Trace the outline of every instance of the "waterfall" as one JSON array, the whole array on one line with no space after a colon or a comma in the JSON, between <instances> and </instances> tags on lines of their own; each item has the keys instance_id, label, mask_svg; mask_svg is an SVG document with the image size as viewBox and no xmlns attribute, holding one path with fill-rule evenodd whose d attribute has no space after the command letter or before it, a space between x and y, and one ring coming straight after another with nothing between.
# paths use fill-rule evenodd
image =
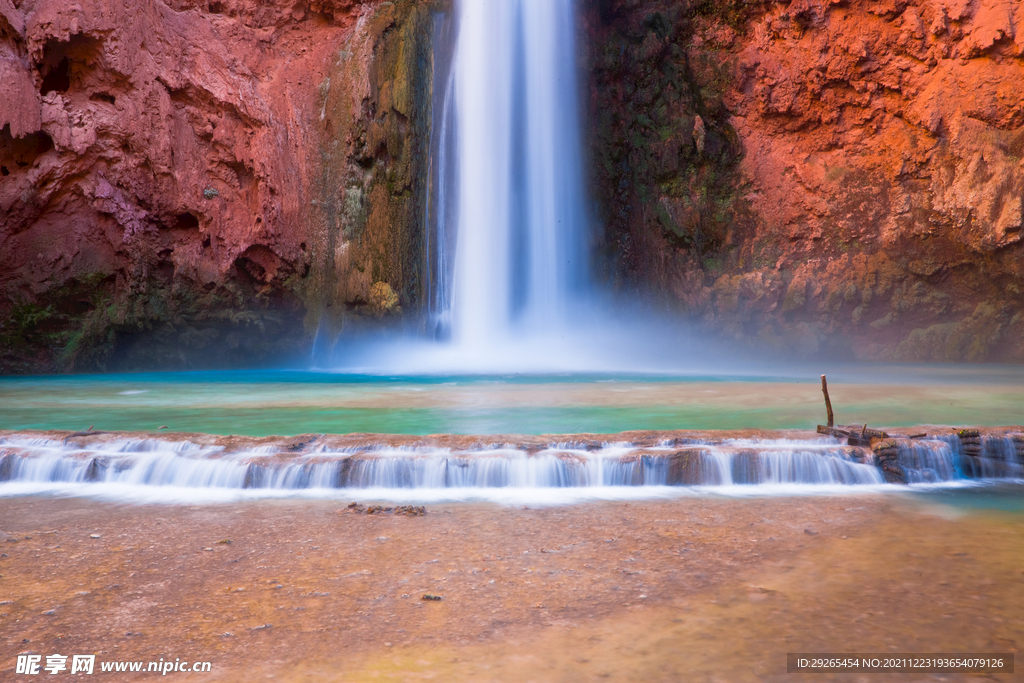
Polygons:
<instances>
[{"instance_id":1,"label":"waterfall","mask_svg":"<svg viewBox=\"0 0 1024 683\"><path fill-rule=\"evenodd\" d=\"M422 328L414 334L384 330L372 335L350 334L331 356L332 368L370 374L422 374L634 372L661 372L699 365L704 372L719 358L734 368L737 356L695 343L687 327L649 313L638 296L616 307L611 289L595 286L590 260L595 233L585 194L581 115L577 67L575 0L455 0L455 11L434 15L430 159L424 215Z\"/></svg>"},{"instance_id":2,"label":"waterfall","mask_svg":"<svg viewBox=\"0 0 1024 683\"><path fill-rule=\"evenodd\" d=\"M432 266L430 305L435 327L445 327L450 309L452 338L459 347L479 351L508 336L557 328L565 319L573 296L586 277L586 245L572 0L458 0L458 37L448 78L435 60L435 79L441 74L443 95L433 101L443 109L435 124L433 152L438 176L433 193L434 251L428 258ZM454 246L454 259L447 253Z\"/></svg>"},{"instance_id":3,"label":"waterfall","mask_svg":"<svg viewBox=\"0 0 1024 683\"><path fill-rule=\"evenodd\" d=\"M458 188L457 143L457 127L453 62L457 24L455 17L449 13L437 12L433 20L433 58L434 86L433 90L428 193L426 204L425 263L427 331L432 338L439 341L448 339L451 331L451 305L452 255L454 251L454 238L457 229L455 209Z\"/></svg>"}]
</instances>

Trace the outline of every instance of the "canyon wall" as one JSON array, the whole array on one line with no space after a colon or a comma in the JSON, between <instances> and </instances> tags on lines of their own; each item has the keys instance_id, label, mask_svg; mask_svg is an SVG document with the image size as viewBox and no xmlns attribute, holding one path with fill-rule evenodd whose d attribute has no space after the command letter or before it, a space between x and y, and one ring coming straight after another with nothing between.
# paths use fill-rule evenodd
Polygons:
<instances>
[{"instance_id":1,"label":"canyon wall","mask_svg":"<svg viewBox=\"0 0 1024 683\"><path fill-rule=\"evenodd\" d=\"M781 350L871 359L918 361L1024 361L1024 245L1021 238L1024 183L1024 5L1013 0L861 0L723 1L596 0L585 4L584 19L589 39L591 156L606 233L602 247L613 278L659 292L679 310L736 339Z\"/></svg>"},{"instance_id":2,"label":"canyon wall","mask_svg":"<svg viewBox=\"0 0 1024 683\"><path fill-rule=\"evenodd\" d=\"M0 373L245 366L308 357L339 331L383 325L417 326L425 287L423 243L430 124L432 36L443 0L74 0L0 0ZM580 0L581 54L595 215L600 223L601 278L627 293L652 292L660 306L748 344L794 353L883 360L1024 361L1024 95L1024 6L1013 0Z\"/></svg>"},{"instance_id":3,"label":"canyon wall","mask_svg":"<svg viewBox=\"0 0 1024 683\"><path fill-rule=\"evenodd\" d=\"M0 372L22 372L252 365L306 354L322 318L333 328L393 316L418 298L419 189L426 162L430 82L430 3L407 0L139 0L0 0Z\"/></svg>"}]
</instances>

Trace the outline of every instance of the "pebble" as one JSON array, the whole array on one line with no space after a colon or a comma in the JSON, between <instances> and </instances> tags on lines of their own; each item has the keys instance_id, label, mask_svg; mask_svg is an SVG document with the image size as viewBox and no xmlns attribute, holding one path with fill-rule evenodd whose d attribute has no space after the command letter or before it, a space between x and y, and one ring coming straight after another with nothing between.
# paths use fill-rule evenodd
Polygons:
<instances>
[{"instance_id":1,"label":"pebble","mask_svg":"<svg viewBox=\"0 0 1024 683\"><path fill-rule=\"evenodd\" d=\"M92 534L91 533L90 538L96 539L101 538L101 535L99 534Z\"/></svg>"}]
</instances>

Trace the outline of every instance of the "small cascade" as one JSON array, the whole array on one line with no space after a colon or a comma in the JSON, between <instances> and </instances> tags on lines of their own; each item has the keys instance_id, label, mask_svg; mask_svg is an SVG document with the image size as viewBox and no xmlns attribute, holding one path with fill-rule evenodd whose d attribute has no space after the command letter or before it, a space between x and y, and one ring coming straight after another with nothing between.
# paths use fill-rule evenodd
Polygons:
<instances>
[{"instance_id":1,"label":"small cascade","mask_svg":"<svg viewBox=\"0 0 1024 683\"><path fill-rule=\"evenodd\" d=\"M960 458L955 452L950 443L944 440L901 440L897 443L898 453L896 462L902 468L908 483L925 483L947 481L962 478L963 474L958 465Z\"/></svg>"},{"instance_id":2,"label":"small cascade","mask_svg":"<svg viewBox=\"0 0 1024 683\"><path fill-rule=\"evenodd\" d=\"M740 484L773 484L797 482L819 484L874 484L883 483L883 479L878 469L868 463L862 449L856 448L825 448L796 444L785 444L772 448L744 449L737 452L731 459L731 481Z\"/></svg>"},{"instance_id":3,"label":"small cascade","mask_svg":"<svg viewBox=\"0 0 1024 683\"><path fill-rule=\"evenodd\" d=\"M941 435L928 439L893 439L877 446L873 452L880 468L889 474L888 480L912 484L942 482L964 479L1024 479L1024 448L1020 447L1022 440L1018 435L981 435L975 430L965 430L966 434Z\"/></svg>"},{"instance_id":4,"label":"small cascade","mask_svg":"<svg viewBox=\"0 0 1024 683\"><path fill-rule=\"evenodd\" d=\"M894 440L873 451L828 440L724 440L713 443L694 441L643 446L626 443L552 443L540 449L509 444L460 450L440 447L396 447L369 443L336 449L324 444L301 453L271 445L229 451L225 447L155 440L114 440L85 447L52 440L9 437L0 441L0 482L96 484L268 490L339 489L454 489L727 486L750 487L781 484L822 485L873 485L896 481L913 484L983 478L1024 479L1024 465L1020 445L1012 436L987 436L979 441L979 455L965 454L956 435L928 440Z\"/></svg>"},{"instance_id":5,"label":"small cascade","mask_svg":"<svg viewBox=\"0 0 1024 683\"><path fill-rule=\"evenodd\" d=\"M957 462L962 476L970 478L1024 478L1024 442L1019 435L982 435L967 437L971 442L965 444L963 439L957 434L942 437L957 457Z\"/></svg>"}]
</instances>

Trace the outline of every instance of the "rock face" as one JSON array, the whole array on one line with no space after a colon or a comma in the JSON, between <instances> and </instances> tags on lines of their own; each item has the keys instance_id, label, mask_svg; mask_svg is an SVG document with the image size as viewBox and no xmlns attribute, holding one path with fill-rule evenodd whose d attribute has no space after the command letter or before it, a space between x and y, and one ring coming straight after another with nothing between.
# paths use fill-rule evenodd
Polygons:
<instances>
[{"instance_id":1,"label":"rock face","mask_svg":"<svg viewBox=\"0 0 1024 683\"><path fill-rule=\"evenodd\" d=\"M366 0L144 0L128 3L111 0L0 0L0 370L7 372L251 364L307 351L322 312L332 308L334 324L395 313L417 295L417 236L399 231L411 227L427 136L421 100L429 90L429 9L425 3Z\"/></svg>"},{"instance_id":2,"label":"rock face","mask_svg":"<svg viewBox=\"0 0 1024 683\"><path fill-rule=\"evenodd\" d=\"M586 4L585 19L590 36L592 156L608 229L605 250L613 272L665 294L693 316L738 339L810 353L834 353L866 359L1024 361L1024 95L1024 5L1003 0L775 1L671 2L655 0L606 0Z\"/></svg>"},{"instance_id":3,"label":"rock face","mask_svg":"<svg viewBox=\"0 0 1024 683\"><path fill-rule=\"evenodd\" d=\"M0 0L0 373L251 365L315 351L314 338L365 325L414 324L424 294L422 221L428 171L432 46L442 0L75 0ZM589 71L589 147L607 280L653 292L721 333L763 347L873 359L1024 362L1024 95L1024 6L1011 0L580 0L582 62Z\"/></svg>"},{"instance_id":4,"label":"rock face","mask_svg":"<svg viewBox=\"0 0 1024 683\"><path fill-rule=\"evenodd\" d=\"M322 129L317 175L311 185L314 279L307 302L310 312L306 327L321 323L332 335L347 327L362 326L404 314L407 321L414 321L424 294L422 280L425 202L428 177L432 83L432 36L439 3L381 3L374 11L366 13L319 86L318 122Z\"/></svg>"}]
</instances>

